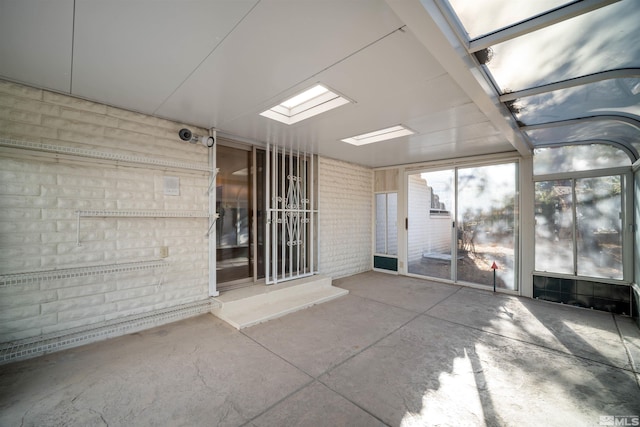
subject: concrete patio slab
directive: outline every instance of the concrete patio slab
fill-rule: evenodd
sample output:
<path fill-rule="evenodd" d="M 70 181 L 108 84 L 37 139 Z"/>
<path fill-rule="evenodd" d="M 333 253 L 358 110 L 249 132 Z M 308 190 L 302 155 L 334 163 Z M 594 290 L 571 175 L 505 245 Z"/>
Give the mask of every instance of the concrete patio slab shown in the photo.
<path fill-rule="evenodd" d="M 316 377 L 387 335 L 416 316 L 413 312 L 355 296 L 347 295 L 337 300 L 312 307 L 297 313 L 243 330 L 245 334 L 288 361 L 311 376 Z"/>
<path fill-rule="evenodd" d="M 388 274 L 383 274 L 372 271 L 340 279 L 334 281 L 334 285 L 349 290 L 352 294 L 419 313 L 424 312 L 459 290 L 461 286 L 443 284 L 424 280 Z"/>
<path fill-rule="evenodd" d="M 627 369 L 631 369 L 628 356 L 619 334 L 613 315 L 607 313 L 499 294 L 475 289 L 464 288 L 426 313 L 431 316 L 512 338 L 558 350 L 589 359 Z"/>
<path fill-rule="evenodd" d="M 320 378 L 321 382 L 390 425 L 491 425 L 532 425 L 598 425 L 600 414 L 640 414 L 639 388 L 632 372 L 594 363 L 518 341 L 425 316 L 421 316 Z"/>
<path fill-rule="evenodd" d="M 628 352 L 629 358 L 632 365 L 632 369 L 640 375 L 640 330 L 634 319 L 620 316 L 614 316 L 625 347 Z M 640 383 L 640 377 L 639 379 L 639 385 Z"/>
<path fill-rule="evenodd" d="M 368 273 L 336 281 L 351 289 L 350 295 L 239 331 L 208 314 L 126 336 L 0 366 L 0 426 L 6 426 L 272 426 L 512 426 L 599 426 L 603 416 L 627 415 L 639 417 L 621 421 L 640 420 L 640 374 L 637 361 L 640 347 L 640 331 L 631 319 L 510 296 L 401 277 L 392 278 L 384 273 Z"/>
<path fill-rule="evenodd" d="M 257 427 L 273 427 L 292 426 L 307 427 L 328 426 L 369 427 L 384 426 L 385 424 L 375 418 L 346 399 L 342 397 L 318 382 L 314 382 L 253 421 L 251 425 Z"/>
<path fill-rule="evenodd" d="M 201 316 L 146 331 L 13 364 L 0 367 L 0 426 L 136 426 L 155 425 L 160 426 L 241 425 L 310 381 L 309 377 L 210 314 Z"/>

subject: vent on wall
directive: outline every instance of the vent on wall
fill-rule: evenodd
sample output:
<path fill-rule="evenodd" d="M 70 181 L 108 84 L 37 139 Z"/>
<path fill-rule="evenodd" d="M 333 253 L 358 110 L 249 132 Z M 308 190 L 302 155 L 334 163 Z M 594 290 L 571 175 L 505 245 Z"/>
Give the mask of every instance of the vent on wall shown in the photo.
<path fill-rule="evenodd" d="M 398 272 L 398 258 L 393 257 L 374 256 L 374 269 L 386 270 L 394 272 Z"/>

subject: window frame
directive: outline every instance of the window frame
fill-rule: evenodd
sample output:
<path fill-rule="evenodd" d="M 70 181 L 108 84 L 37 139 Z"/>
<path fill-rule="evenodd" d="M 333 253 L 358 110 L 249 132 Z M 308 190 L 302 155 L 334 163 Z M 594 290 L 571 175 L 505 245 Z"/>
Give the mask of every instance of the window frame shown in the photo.
<path fill-rule="evenodd" d="M 573 274 L 561 273 L 536 269 L 535 250 L 535 237 L 533 254 L 534 258 L 533 267 L 533 275 L 591 281 L 616 284 L 630 284 L 633 280 L 633 231 L 635 227 L 633 212 L 633 202 L 634 180 L 632 167 L 616 167 L 618 168 L 600 169 L 588 171 L 567 172 L 539 175 L 533 175 L 533 184 L 540 182 L 559 180 L 572 180 L 572 194 L 573 194 L 576 180 L 587 178 L 599 178 L 620 175 L 622 188 L 621 194 L 622 228 L 622 279 L 604 278 L 600 277 L 579 275 L 577 271 L 577 245 L 577 237 L 575 232 L 572 237 L 573 243 L 573 257 L 574 261 Z M 573 216 L 574 226 L 576 218 L 574 210 Z"/>

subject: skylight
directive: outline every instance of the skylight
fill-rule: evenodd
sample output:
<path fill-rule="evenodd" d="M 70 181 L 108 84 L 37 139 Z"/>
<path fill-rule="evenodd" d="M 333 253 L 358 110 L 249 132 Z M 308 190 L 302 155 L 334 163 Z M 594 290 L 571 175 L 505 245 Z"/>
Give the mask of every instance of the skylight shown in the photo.
<path fill-rule="evenodd" d="M 415 132 L 401 125 L 395 126 L 368 133 L 344 139 L 342 141 L 358 146 L 378 142 L 415 134 Z"/>
<path fill-rule="evenodd" d="M 346 104 L 352 102 L 322 85 L 318 84 L 301 93 L 284 101 L 281 103 L 261 113 L 262 116 L 290 125 Z"/>
<path fill-rule="evenodd" d="M 473 0 L 448 0 L 464 27 L 468 34 L 470 39 L 473 39 L 530 18 L 542 13 L 547 12 L 572 2 L 569 0 L 543 0 L 529 1 L 499 0 L 485 0 L 481 1 Z"/>

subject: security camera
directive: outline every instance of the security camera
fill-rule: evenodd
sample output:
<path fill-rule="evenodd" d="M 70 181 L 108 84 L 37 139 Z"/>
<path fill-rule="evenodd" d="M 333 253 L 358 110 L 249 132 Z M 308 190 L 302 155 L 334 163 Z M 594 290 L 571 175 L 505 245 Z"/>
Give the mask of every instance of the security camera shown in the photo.
<path fill-rule="evenodd" d="M 212 136 L 202 136 L 194 135 L 189 129 L 183 128 L 178 133 L 181 140 L 191 142 L 189 143 L 197 144 L 198 142 L 202 143 L 205 147 L 210 148 L 214 146 L 215 142 L 215 138 Z"/>
<path fill-rule="evenodd" d="M 180 129 L 179 134 L 178 132 L 180 138 L 184 141 L 191 141 L 193 135 L 191 131 L 189 129 L 183 128 L 184 129 Z"/>

